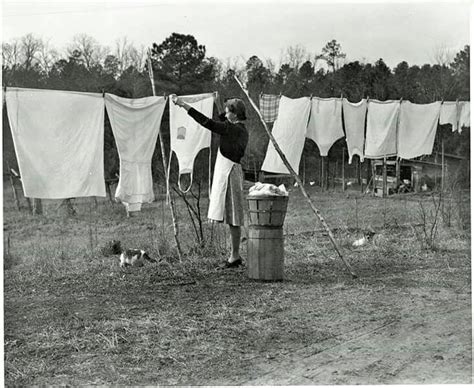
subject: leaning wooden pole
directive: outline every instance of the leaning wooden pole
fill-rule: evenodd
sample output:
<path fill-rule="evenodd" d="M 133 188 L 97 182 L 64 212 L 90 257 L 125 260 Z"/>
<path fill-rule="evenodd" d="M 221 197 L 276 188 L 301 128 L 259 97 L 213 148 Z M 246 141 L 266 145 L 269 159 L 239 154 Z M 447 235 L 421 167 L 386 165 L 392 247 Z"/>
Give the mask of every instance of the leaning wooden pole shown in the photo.
<path fill-rule="evenodd" d="M 161 130 L 158 132 L 161 150 L 164 173 L 166 181 L 167 197 L 169 199 L 169 203 L 173 222 L 174 236 L 177 248 L 179 260 L 182 261 L 182 254 L 181 247 L 179 239 L 179 231 L 175 208 L 173 199 L 172 194 L 169 189 L 168 180 L 169 179 L 168 170 L 167 159 L 166 159 L 164 143 L 162 135 Z M 149 75 L 150 80 L 152 88 L 153 96 L 156 96 L 154 77 L 152 66 L 150 50 L 148 50 L 147 60 Z"/>
<path fill-rule="evenodd" d="M 20 205 L 18 196 L 16 188 L 14 182 L 14 176 L 11 168 L 10 167 L 9 163 L 7 161 L 7 166 L 9 179 L 13 194 L 16 207 L 19 212 L 20 210 Z"/>
<path fill-rule="evenodd" d="M 304 187 L 301 180 L 292 167 L 283 153 L 275 139 L 272 134 L 269 130 L 259 110 L 239 80 L 235 75 L 234 78 L 242 90 L 245 94 L 247 98 L 259 117 L 275 149 L 281 158 L 282 158 L 283 162 L 293 177 L 296 181 L 303 195 L 306 199 L 309 205 L 325 229 L 328 234 L 329 238 L 341 260 L 342 260 L 347 269 L 351 274 L 353 278 L 356 278 L 357 276 L 348 262 L 344 258 L 340 250 L 332 232 L 318 209 L 314 205 L 311 200 Z"/>

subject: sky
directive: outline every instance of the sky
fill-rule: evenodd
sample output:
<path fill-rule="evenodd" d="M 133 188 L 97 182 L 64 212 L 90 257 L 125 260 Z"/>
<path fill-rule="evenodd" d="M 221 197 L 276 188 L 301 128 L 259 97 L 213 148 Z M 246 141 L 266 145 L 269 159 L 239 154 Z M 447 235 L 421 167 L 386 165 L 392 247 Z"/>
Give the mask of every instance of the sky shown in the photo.
<path fill-rule="evenodd" d="M 301 46 L 313 57 L 333 38 L 341 44 L 347 62 L 356 60 L 372 63 L 381 58 L 392 68 L 402 61 L 407 61 L 409 65 L 435 63 L 435 53 L 441 50 L 447 50 L 455 54 L 469 43 L 469 21 L 472 1 L 436 2 L 432 1 L 402 2 L 368 0 L 364 3 L 353 1 L 337 2 L 305 1 L 235 1 L 230 0 L 210 1 L 197 0 L 193 2 L 156 0 L 121 1 L 117 0 L 90 1 L 68 0 L 2 1 L 2 41 L 7 42 L 30 33 L 47 40 L 57 49 L 64 50 L 76 34 L 85 33 L 93 37 L 101 44 L 113 48 L 117 39 L 125 37 L 136 46 L 160 43 L 174 32 L 193 35 L 199 43 L 206 46 L 207 56 L 214 56 L 224 61 L 239 57 L 245 60 L 254 54 L 263 59 L 271 58 L 276 65 L 281 63 L 282 56 L 288 47 Z"/>

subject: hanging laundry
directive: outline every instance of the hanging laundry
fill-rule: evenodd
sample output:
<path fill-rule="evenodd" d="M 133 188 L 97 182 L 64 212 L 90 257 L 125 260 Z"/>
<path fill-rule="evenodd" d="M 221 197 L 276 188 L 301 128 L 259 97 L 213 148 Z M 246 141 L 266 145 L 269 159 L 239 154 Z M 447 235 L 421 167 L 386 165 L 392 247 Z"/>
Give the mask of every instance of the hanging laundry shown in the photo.
<path fill-rule="evenodd" d="M 120 176 L 115 195 L 116 199 L 121 201 L 128 211 L 140 211 L 142 203 L 152 202 L 154 198 L 151 164 L 152 157 L 155 147 L 163 113 L 166 103 L 166 97 L 148 97 L 136 99 L 121 98 L 111 94 L 105 94 L 105 103 L 115 139 L 120 159 Z"/>
<path fill-rule="evenodd" d="M 470 126 L 470 102 L 468 101 L 463 101 L 461 102 L 460 102 L 459 123 L 459 134 L 464 126 L 466 128 Z"/>
<path fill-rule="evenodd" d="M 273 122 L 277 119 L 280 100 L 280 96 L 278 95 L 265 94 L 261 94 L 259 100 L 259 108 L 263 118 L 265 122 L 269 123 Z"/>
<path fill-rule="evenodd" d="M 367 121 L 367 127 L 365 143 L 365 157 L 372 159 L 387 157 L 396 155 L 396 129 L 400 106 L 400 102 L 391 100 L 385 101 L 369 100 L 368 104 Z"/>
<path fill-rule="evenodd" d="M 27 198 L 59 199 L 92 196 L 105 196 L 103 148 L 104 130 L 104 101 L 101 94 L 50 90 L 15 88 L 8 88 L 6 92 L 7 111 L 22 180 L 23 190 Z"/>
<path fill-rule="evenodd" d="M 275 122 L 273 128 L 272 133 L 277 143 L 293 169 L 298 172 L 300 160 L 304 145 L 311 105 L 310 98 L 306 97 L 293 99 L 282 96 L 279 105 L 278 118 Z M 290 173 L 284 164 L 281 158 L 275 149 L 272 142 L 270 140 L 267 151 L 261 170 L 269 172 L 286 174 Z"/>
<path fill-rule="evenodd" d="M 306 136 L 314 141 L 317 145 L 320 151 L 321 156 L 327 156 L 330 148 L 338 139 L 344 136 L 342 124 L 342 99 L 334 98 L 322 99 L 324 98 L 313 97 L 311 111 Z"/>
<path fill-rule="evenodd" d="M 191 179 L 187 190 L 181 191 L 187 191 L 191 188 L 193 172 L 194 160 L 201 149 L 210 147 L 211 141 L 211 132 L 200 125 L 193 118 L 187 114 L 187 111 L 174 104 L 169 104 L 170 114 L 170 129 L 171 151 L 174 152 L 178 160 L 179 172 L 178 184 L 181 189 L 180 178 L 182 174 L 191 174 Z M 185 96 L 178 97 L 203 114 L 208 117 L 212 117 L 215 95 L 214 93 Z"/>
<path fill-rule="evenodd" d="M 352 103 L 344 98 L 343 101 L 343 109 L 344 123 L 346 134 L 346 139 L 349 157 L 349 164 L 351 164 L 354 155 L 358 155 L 362 163 L 364 160 L 364 142 L 365 138 L 364 136 L 366 115 L 367 111 L 367 101 L 364 99 L 357 103 Z"/>
<path fill-rule="evenodd" d="M 443 102 L 441 106 L 439 121 L 440 124 L 451 124 L 453 132 L 458 130 L 458 102 Z"/>
<path fill-rule="evenodd" d="M 398 157 L 405 159 L 410 159 L 424 155 L 431 155 L 433 148 L 441 107 L 441 102 L 436 102 L 428 104 L 415 104 L 404 100 L 401 104 L 398 134 Z"/>

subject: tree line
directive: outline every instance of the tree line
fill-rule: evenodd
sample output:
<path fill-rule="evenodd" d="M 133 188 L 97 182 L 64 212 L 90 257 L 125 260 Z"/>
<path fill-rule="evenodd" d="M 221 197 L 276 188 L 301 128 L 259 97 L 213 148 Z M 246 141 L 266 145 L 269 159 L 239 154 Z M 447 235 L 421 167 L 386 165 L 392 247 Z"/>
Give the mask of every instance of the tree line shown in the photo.
<path fill-rule="evenodd" d="M 403 98 L 415 103 L 426 103 L 442 100 L 469 100 L 469 78 L 470 46 L 466 46 L 456 54 L 440 49 L 434 54 L 433 63 L 419 66 L 402 61 L 391 70 L 382 58 L 373 63 L 362 61 L 348 61 L 339 43 L 335 40 L 330 41 L 317 53 L 311 53 L 301 46 L 288 47 L 282 54 L 278 66 L 271 59 L 262 59 L 255 55 L 247 59 L 239 57 L 224 60 L 206 55 L 206 48 L 191 35 L 173 33 L 160 43 L 151 43 L 150 50 L 157 94 L 175 93 L 179 95 L 218 91 L 222 97 L 244 97 L 233 78 L 235 74 L 245 83 L 252 99 L 257 102 L 260 92 L 280 94 L 293 98 L 312 95 L 322 97 L 345 97 L 354 103 L 365 97 L 382 100 Z M 100 45 L 94 38 L 84 34 L 76 35 L 62 54 L 47 42 L 29 33 L 23 37 L 2 44 L 2 70 L 4 86 L 112 93 L 122 97 L 135 98 L 150 96 L 152 92 L 147 65 L 147 48 L 135 46 L 125 38 L 118 39 L 113 48 Z M 249 108 L 247 127 L 250 133 L 250 141 L 243 163 L 244 169 L 258 171 L 265 155 L 268 138 L 256 114 Z M 469 157 L 469 130 L 459 135 L 452 135 L 450 125 L 439 128 L 434 149 L 440 149 L 440 140 L 445 139 L 445 152 Z M 112 177 L 118 172 L 119 160 L 110 125 L 106 118 L 105 131 L 105 177 Z M 315 144 L 307 139 L 305 146 L 305 170 L 316 170 L 319 162 L 319 153 Z M 195 179 L 207 180 L 207 151 L 199 153 L 195 169 Z M 12 165 L 16 165 L 11 136 L 6 129 L 4 133 L 4 159 Z M 157 180 L 163 179 L 161 156 L 158 146 L 153 157 L 153 172 Z M 329 151 L 329 161 L 339 159 L 345 143 L 341 139 Z M 165 144 L 169 147 L 169 117 L 166 109 L 162 123 Z M 177 172 L 177 161 L 173 157 L 172 171 Z M 4 109 L 3 126 L 9 128 Z"/>

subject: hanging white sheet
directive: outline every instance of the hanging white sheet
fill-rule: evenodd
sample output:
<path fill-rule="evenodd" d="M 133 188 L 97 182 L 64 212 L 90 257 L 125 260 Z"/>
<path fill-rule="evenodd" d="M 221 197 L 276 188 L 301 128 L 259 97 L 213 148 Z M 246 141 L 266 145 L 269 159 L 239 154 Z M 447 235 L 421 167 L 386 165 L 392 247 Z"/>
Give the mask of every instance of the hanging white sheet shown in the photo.
<path fill-rule="evenodd" d="M 447 102 L 443 102 L 441 106 L 439 121 L 440 124 L 451 124 L 452 128 L 452 132 L 458 131 L 458 120 L 459 116 L 458 111 L 458 102 Z"/>
<path fill-rule="evenodd" d="M 104 130 L 104 100 L 101 94 L 38 89 L 8 88 L 6 92 L 7 111 L 20 171 L 25 196 L 32 198 L 59 199 L 92 196 L 105 196 L 103 148 Z"/>
<path fill-rule="evenodd" d="M 461 132 L 463 127 L 465 128 L 470 127 L 470 102 L 468 101 L 462 101 L 460 102 L 459 123 L 459 132 Z"/>
<path fill-rule="evenodd" d="M 309 97 L 305 97 L 294 99 L 282 96 L 280 100 L 278 115 L 273 127 L 272 133 L 277 143 L 293 169 L 298 173 L 299 165 L 303 149 L 311 106 L 311 102 Z M 290 174 L 270 140 L 266 155 L 261 169 L 268 172 Z"/>
<path fill-rule="evenodd" d="M 436 102 L 428 104 L 415 104 L 404 100 L 401 104 L 398 134 L 398 157 L 405 159 L 410 159 L 424 155 L 431 155 L 433 148 L 441 107 L 441 102 Z"/>
<path fill-rule="evenodd" d="M 400 102 L 391 100 L 385 101 L 369 100 L 368 104 L 367 123 L 367 127 L 365 143 L 365 158 L 375 159 L 397 155 L 396 133 L 397 124 L 400 106 Z"/>

